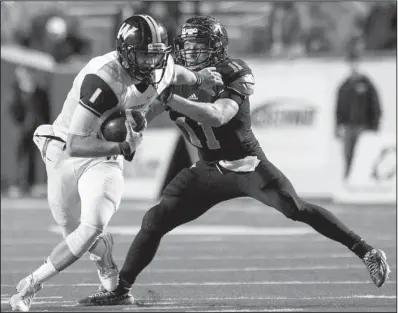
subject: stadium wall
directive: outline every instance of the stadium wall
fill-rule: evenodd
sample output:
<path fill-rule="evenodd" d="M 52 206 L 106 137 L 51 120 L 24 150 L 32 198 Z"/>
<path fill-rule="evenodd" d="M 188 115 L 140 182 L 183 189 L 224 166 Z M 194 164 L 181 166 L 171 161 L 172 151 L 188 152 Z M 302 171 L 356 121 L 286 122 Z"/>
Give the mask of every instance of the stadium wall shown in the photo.
<path fill-rule="evenodd" d="M 256 81 L 256 88 L 251 100 L 252 110 L 253 129 L 269 159 L 284 172 L 294 184 L 299 194 L 307 198 L 331 198 L 340 193 L 339 202 L 346 198 L 341 191 L 347 183 L 342 181 L 343 157 L 341 143 L 334 138 L 334 113 L 337 90 L 339 85 L 349 73 L 348 67 L 342 59 L 328 58 L 280 60 L 245 58 L 254 73 Z M 379 140 L 395 147 L 396 137 L 396 60 L 390 56 L 382 59 L 372 58 L 364 60 L 361 64 L 361 70 L 368 75 L 378 90 L 383 111 Z M 16 168 L 15 155 L 18 130 L 9 117 L 8 109 L 11 92 L 10 88 L 16 66 L 22 58 L 26 66 L 40 67 L 40 62 L 31 62 L 25 57 L 18 58 L 13 50 L 11 58 L 2 47 L 1 113 L 2 131 L 1 167 L 2 183 L 15 180 Z M 164 170 L 173 163 L 173 173 L 178 169 L 172 161 L 177 139 L 177 128 L 168 120 L 167 113 L 154 120 L 149 128 L 154 131 L 147 149 L 152 150 L 158 143 L 171 142 L 165 148 L 166 153 L 151 153 L 152 162 L 145 162 L 149 166 L 158 162 L 162 163 L 161 172 L 169 177 L 163 179 L 162 183 L 154 183 L 154 190 L 145 197 L 154 198 L 159 196 L 161 189 L 170 177 L 170 171 Z M 58 115 L 76 73 L 84 64 L 80 62 L 58 67 L 46 62 L 45 72 L 50 72 L 50 89 L 53 119 Z M 127 184 L 135 185 L 135 180 L 140 181 L 140 174 L 136 179 L 133 172 L 136 165 L 126 164 Z M 187 145 L 186 152 L 192 162 L 197 159 L 197 154 Z M 44 167 L 38 163 L 38 168 L 41 173 L 39 182 L 45 182 Z M 390 187 L 389 198 L 382 194 L 378 197 L 393 199 Z M 134 197 L 138 194 L 126 192 L 125 197 Z M 353 163 L 369 164 L 356 158 Z M 170 128 L 171 132 L 160 131 L 165 127 Z"/>

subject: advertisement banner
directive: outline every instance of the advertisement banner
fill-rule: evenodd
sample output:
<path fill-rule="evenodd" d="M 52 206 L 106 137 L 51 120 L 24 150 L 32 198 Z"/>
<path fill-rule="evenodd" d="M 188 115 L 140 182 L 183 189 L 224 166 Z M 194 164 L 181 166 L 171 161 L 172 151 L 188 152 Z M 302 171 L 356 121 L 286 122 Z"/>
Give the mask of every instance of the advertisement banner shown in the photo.
<path fill-rule="evenodd" d="M 354 155 L 352 167 L 348 177 L 336 190 L 334 197 L 335 202 L 350 203 L 396 203 L 396 135 L 393 133 L 374 133 L 366 132 L 360 136 Z"/>
<path fill-rule="evenodd" d="M 177 129 L 147 129 L 144 133 L 143 140 L 141 144 L 138 148 L 135 156 L 132 162 L 124 161 L 124 170 L 125 184 L 123 197 L 126 199 L 132 199 L 154 201 L 158 199 L 166 177 L 180 135 Z"/>
<path fill-rule="evenodd" d="M 266 155 L 291 181 L 299 195 L 310 198 L 332 198 L 334 191 L 341 181 L 336 176 L 342 161 L 335 159 L 337 153 L 334 134 L 335 124 L 336 99 L 339 87 L 350 73 L 349 67 L 343 60 L 335 58 L 325 59 L 312 59 L 248 60 L 248 65 L 252 68 L 256 83 L 254 94 L 250 97 L 252 114 L 253 130 Z M 381 60 L 365 59 L 360 62 L 359 71 L 367 75 L 375 86 L 379 95 L 382 111 L 382 117 L 380 123 L 380 131 L 385 132 L 395 131 L 396 125 L 396 84 L 395 59 L 387 57 Z"/>

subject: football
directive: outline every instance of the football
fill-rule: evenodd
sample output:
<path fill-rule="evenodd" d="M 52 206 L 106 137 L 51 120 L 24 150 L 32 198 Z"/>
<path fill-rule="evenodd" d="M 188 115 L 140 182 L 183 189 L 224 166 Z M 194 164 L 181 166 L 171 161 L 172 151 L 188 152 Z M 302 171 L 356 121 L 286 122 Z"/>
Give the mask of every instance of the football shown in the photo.
<path fill-rule="evenodd" d="M 108 141 L 117 142 L 122 142 L 126 139 L 127 132 L 125 124 L 126 119 L 125 112 L 118 112 L 115 114 L 113 114 L 105 120 L 101 126 L 101 132 L 104 139 Z M 145 119 L 140 112 L 136 111 L 131 111 L 132 115 L 137 125 L 132 129 L 137 132 L 142 130 L 145 125 Z"/>

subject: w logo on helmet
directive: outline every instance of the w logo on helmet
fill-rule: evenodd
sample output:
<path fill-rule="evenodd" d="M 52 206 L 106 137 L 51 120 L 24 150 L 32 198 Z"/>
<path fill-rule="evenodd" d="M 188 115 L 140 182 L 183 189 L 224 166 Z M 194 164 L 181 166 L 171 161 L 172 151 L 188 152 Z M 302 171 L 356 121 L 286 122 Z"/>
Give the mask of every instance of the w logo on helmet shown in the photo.
<path fill-rule="evenodd" d="M 117 38 L 121 38 L 125 40 L 130 35 L 139 30 L 137 27 L 129 25 L 125 23 L 123 23 L 119 29 L 117 36 Z"/>

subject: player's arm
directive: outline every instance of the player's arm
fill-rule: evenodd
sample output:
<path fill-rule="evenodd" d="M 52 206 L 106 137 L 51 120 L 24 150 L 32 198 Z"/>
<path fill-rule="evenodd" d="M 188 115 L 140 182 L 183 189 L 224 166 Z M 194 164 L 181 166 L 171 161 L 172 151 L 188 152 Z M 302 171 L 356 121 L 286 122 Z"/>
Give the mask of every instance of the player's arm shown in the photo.
<path fill-rule="evenodd" d="M 223 84 L 221 74 L 217 72 L 215 67 L 209 67 L 201 70 L 197 72 L 192 71 L 180 65 L 175 65 L 175 71 L 174 76 L 171 83 L 173 85 L 188 85 L 205 90 L 210 90 L 217 86 L 222 86 Z"/>
<path fill-rule="evenodd" d="M 157 98 L 157 99 L 154 100 L 149 107 L 148 111 L 145 114 L 145 119 L 146 119 L 148 124 L 157 116 L 164 112 L 165 110 L 165 108 L 161 100 Z"/>
<path fill-rule="evenodd" d="M 225 89 L 221 91 L 219 97 L 214 103 L 204 102 L 195 102 L 181 97 L 177 95 L 171 95 L 170 99 L 167 102 L 167 106 L 176 111 L 181 113 L 198 122 L 213 127 L 218 127 L 228 122 L 235 116 L 238 111 L 240 106 L 246 98 L 253 94 L 254 88 L 254 78 L 252 74 L 247 74 L 240 77 L 228 85 Z"/>
<path fill-rule="evenodd" d="M 101 157 L 122 154 L 129 154 L 126 152 L 132 152 L 126 141 L 122 143 L 113 142 L 109 142 L 101 139 L 96 136 L 101 120 L 101 116 L 107 111 L 117 106 L 118 100 L 112 89 L 99 76 L 92 74 L 87 74 L 82 84 L 79 104 L 76 108 L 71 121 L 66 144 L 66 150 L 69 155 L 73 157 Z"/>

